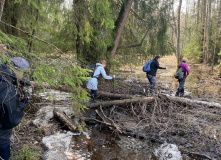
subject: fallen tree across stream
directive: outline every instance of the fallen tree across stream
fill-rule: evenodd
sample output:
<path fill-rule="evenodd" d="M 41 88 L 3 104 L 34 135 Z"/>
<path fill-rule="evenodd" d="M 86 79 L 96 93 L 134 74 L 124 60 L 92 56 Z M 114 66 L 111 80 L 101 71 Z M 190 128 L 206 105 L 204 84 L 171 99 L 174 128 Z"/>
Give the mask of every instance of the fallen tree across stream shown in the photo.
<path fill-rule="evenodd" d="M 126 94 L 110 93 L 111 92 L 98 91 L 98 95 L 99 99 L 101 97 L 106 97 L 112 99 L 131 99 L 136 97 L 137 96 Z M 61 85 L 57 87 L 58 88 L 48 85 L 50 84 L 45 83 L 44 85 L 43 83 L 43 87 L 57 90 L 65 92 L 70 92 L 70 93 L 74 91 L 70 86 Z M 42 87 L 39 84 L 32 82 L 35 86 L 36 87 Z M 81 89 L 89 93 L 90 93 L 90 90 L 86 89 L 82 89 L 84 88 Z"/>
<path fill-rule="evenodd" d="M 144 98 L 139 98 L 129 99 L 117 100 L 109 101 L 105 101 L 94 103 L 86 103 L 85 106 L 89 108 L 97 108 L 101 106 L 104 107 L 110 106 L 114 105 L 119 106 L 125 105 L 133 103 L 145 102 L 150 103 L 154 101 L 156 99 L 153 97 L 146 97 Z"/>
<path fill-rule="evenodd" d="M 135 96 L 127 94 L 121 94 L 106 92 L 102 91 L 98 91 L 98 97 L 106 97 L 114 99 L 130 99 L 135 98 Z M 70 88 L 72 87 L 61 85 L 63 86 L 60 86 L 56 89 L 66 92 L 70 92 L 74 91 Z M 88 91 L 86 92 L 90 93 L 90 90 L 86 89 L 83 90 Z"/>
<path fill-rule="evenodd" d="M 204 105 L 202 106 L 212 107 L 221 108 L 221 104 L 219 103 L 211 102 L 196 100 L 191 99 L 182 97 L 176 97 L 165 94 L 158 94 L 158 97 L 163 100 L 171 101 L 175 103 L 192 105 L 193 106 L 199 106 Z M 131 101 L 135 101 L 140 98 L 144 99 L 144 96 L 139 96 L 141 97 L 137 98 L 138 96 L 131 95 L 127 94 L 122 94 L 114 93 L 99 91 L 98 94 L 98 98 L 105 97 L 112 99 L 134 99 Z M 46 83 L 43 86 L 46 88 L 54 89 L 66 92 L 73 92 L 73 89 L 69 86 L 62 85 L 58 86 L 58 88 L 53 87 Z M 41 87 L 37 83 L 31 82 L 36 85 L 34 86 Z M 118 103 L 116 100 L 116 104 L 113 100 L 113 105 L 118 105 Z M 125 102 L 122 101 L 119 101 L 119 105 L 120 105 Z M 86 89 L 81 89 L 86 91 L 89 93 L 90 91 Z M 103 103 L 107 106 L 109 104 Z M 94 106 L 95 105 L 96 107 L 96 104 L 92 105 Z M 87 105 L 88 107 L 88 104 Z M 98 104 L 97 105 L 98 107 Z"/>

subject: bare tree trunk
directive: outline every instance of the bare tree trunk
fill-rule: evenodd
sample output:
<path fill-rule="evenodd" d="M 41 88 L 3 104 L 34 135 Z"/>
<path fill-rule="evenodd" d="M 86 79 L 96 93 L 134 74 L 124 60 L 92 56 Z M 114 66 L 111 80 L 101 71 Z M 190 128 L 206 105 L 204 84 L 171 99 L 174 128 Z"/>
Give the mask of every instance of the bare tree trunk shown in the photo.
<path fill-rule="evenodd" d="M 117 21 L 116 28 L 117 35 L 116 36 L 113 48 L 111 50 L 111 55 L 113 59 L 114 57 L 116 52 L 119 44 L 120 43 L 120 39 L 124 29 L 125 25 L 131 9 L 132 4 L 134 0 L 126 0 L 125 4 L 123 4 L 124 6 L 123 5 Z"/>
<path fill-rule="evenodd" d="M 204 45 L 204 63 L 208 63 L 209 57 L 209 40 L 210 36 L 209 38 L 210 30 L 210 25 L 211 9 L 211 0 L 207 0 L 207 4 L 206 7 L 207 5 L 206 17 L 205 22 L 204 37 L 204 42 L 205 40 Z"/>
<path fill-rule="evenodd" d="M 219 16 L 218 22 L 220 26 L 221 21 L 220 17 L 221 19 L 221 0 L 220 0 L 219 9 L 218 18 Z"/>
<path fill-rule="evenodd" d="M 187 20 L 188 21 L 189 14 L 188 16 L 188 6 L 189 2 L 190 1 L 186 0 L 187 4 L 186 5 L 186 9 L 185 22 L 185 29 L 188 25 L 186 24 L 188 24 Z"/>
<path fill-rule="evenodd" d="M 182 0 L 179 0 L 178 13 L 177 17 L 178 15 L 177 25 L 177 64 L 181 63 L 180 62 L 180 16 L 181 12 Z"/>
<path fill-rule="evenodd" d="M 199 18 L 200 4 L 200 0 L 198 0 L 197 3 L 197 9 L 196 7 L 197 11 L 196 22 L 196 29 L 198 32 L 199 28 Z"/>
<path fill-rule="evenodd" d="M 117 100 L 109 101 L 105 101 L 94 103 L 85 103 L 85 106 L 89 108 L 97 108 L 101 106 L 104 107 L 113 106 L 111 105 L 122 106 L 127 106 L 128 104 L 135 103 L 147 102 L 148 103 L 154 102 L 155 98 L 153 97 L 146 97 L 142 98 L 138 98 L 130 99 Z"/>
<path fill-rule="evenodd" d="M 207 23 L 207 13 L 206 15 L 207 11 L 207 6 L 206 8 L 207 1 L 205 0 L 203 0 L 202 7 L 202 17 L 203 31 L 203 54 L 204 58 L 203 56 L 203 62 L 206 63 L 206 55 L 205 57 L 206 53 L 206 46 L 205 48 L 206 44 L 206 31 L 207 25 L 206 27 Z"/>
<path fill-rule="evenodd" d="M 213 75 L 214 69 L 215 57 L 217 45 L 217 41 L 219 40 L 216 40 L 220 37 L 218 36 L 221 35 L 221 31 L 219 31 L 217 35 L 217 32 L 215 32 L 215 37 L 214 44 L 215 42 L 214 46 L 215 44 L 214 48 L 212 60 L 212 65 L 211 70 L 213 71 L 211 71 Z M 214 28 L 218 30 L 220 26 L 221 22 L 221 0 L 218 2 L 220 2 L 219 5 L 217 1 L 217 9 L 218 13 L 216 21 L 216 28 Z"/>
<path fill-rule="evenodd" d="M 76 48 L 77 58 L 78 60 L 82 59 L 83 55 L 82 56 L 83 50 L 83 44 L 82 39 L 80 35 L 80 29 L 83 25 L 84 24 L 83 20 L 83 16 L 81 15 L 84 15 L 83 7 L 82 7 L 84 4 L 84 0 L 73 0 L 73 7 L 75 18 L 75 23 L 77 31 L 77 35 L 75 43 L 76 43 Z"/>
<path fill-rule="evenodd" d="M 210 45 L 209 47 L 210 34 L 211 20 L 211 2 L 212 4 L 211 0 L 208 0 L 208 9 L 207 24 L 207 39 L 206 44 L 207 42 L 206 49 L 206 59 L 207 63 L 210 57 L 210 53 L 209 49 Z"/>
<path fill-rule="evenodd" d="M 0 22 L 2 17 L 5 1 L 6 0 L 0 0 Z"/>
<path fill-rule="evenodd" d="M 35 35 L 36 30 L 34 26 L 32 32 L 31 36 L 29 36 L 30 39 L 28 43 L 28 47 L 27 48 L 28 52 L 32 52 L 33 44 L 33 38 Z M 36 9 L 36 15 L 35 22 L 36 24 L 39 18 L 39 9 Z M 38 0 L 38 5 L 40 2 L 40 0 Z M 32 22 L 31 25 L 32 26 L 33 26 Z"/>
<path fill-rule="evenodd" d="M 177 40 L 177 30 L 176 19 L 174 13 L 175 12 L 174 9 L 174 0 L 172 0 L 173 8 L 172 15 L 175 29 L 175 37 Z"/>
<path fill-rule="evenodd" d="M 211 72 L 213 75 L 214 70 L 215 56 L 217 43 L 217 35 L 215 32 L 215 40 L 214 44 L 215 42 L 214 46 L 215 44 L 213 52 L 212 61 Z"/>

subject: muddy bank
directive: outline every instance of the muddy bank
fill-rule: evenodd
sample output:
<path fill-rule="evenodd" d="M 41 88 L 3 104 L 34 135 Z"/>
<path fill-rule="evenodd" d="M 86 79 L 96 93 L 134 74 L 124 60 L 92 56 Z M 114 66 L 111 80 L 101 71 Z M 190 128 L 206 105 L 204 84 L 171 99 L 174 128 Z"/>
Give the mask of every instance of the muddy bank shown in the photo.
<path fill-rule="evenodd" d="M 37 160 L 43 160 L 44 158 L 44 154 L 47 149 L 47 147 L 43 144 L 42 140 L 43 136 L 42 132 L 36 125 L 31 122 L 23 122 L 20 126 L 13 130 L 13 134 L 11 138 L 11 160 L 20 160 L 24 159 Z M 23 119 L 26 121 L 27 121 L 27 119 Z"/>

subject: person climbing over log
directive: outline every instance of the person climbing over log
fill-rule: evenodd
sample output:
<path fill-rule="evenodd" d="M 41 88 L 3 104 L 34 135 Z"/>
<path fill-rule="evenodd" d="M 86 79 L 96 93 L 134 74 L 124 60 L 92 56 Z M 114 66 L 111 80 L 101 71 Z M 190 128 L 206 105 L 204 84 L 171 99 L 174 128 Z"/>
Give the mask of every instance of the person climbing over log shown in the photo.
<path fill-rule="evenodd" d="M 87 88 L 91 90 L 90 98 L 92 98 L 92 99 L 97 96 L 97 89 L 98 83 L 98 79 L 100 75 L 100 74 L 106 79 L 110 80 L 116 77 L 115 76 L 114 74 L 113 77 L 109 76 L 106 75 L 106 72 L 104 68 L 106 67 L 107 62 L 104 60 L 102 60 L 101 63 L 96 63 L 96 67 L 94 72 L 92 76 L 93 77 L 89 79 L 87 83 Z"/>
<path fill-rule="evenodd" d="M 23 117 L 23 112 L 25 105 L 28 101 L 28 97 L 26 97 L 24 92 L 22 92 L 22 88 L 19 83 L 22 79 L 24 75 L 24 73 L 28 71 L 29 69 L 29 64 L 24 58 L 18 57 L 16 57 L 12 59 L 11 58 L 12 64 L 1 64 L 0 67 L 0 159 L 8 160 L 10 157 L 10 138 L 12 133 L 12 129 L 18 125 L 21 121 Z"/>
<path fill-rule="evenodd" d="M 178 65 L 177 74 L 176 72 L 175 78 L 177 78 L 179 83 L 179 86 L 175 95 L 176 96 L 183 96 L 184 94 L 184 87 L 186 79 L 189 74 L 189 69 L 187 65 L 187 60 L 188 62 L 187 58 L 183 58 L 182 61 L 182 63 Z"/>
<path fill-rule="evenodd" d="M 143 67 L 143 71 L 146 72 L 146 75 L 148 79 L 150 84 L 149 87 L 150 92 L 152 92 L 152 91 L 156 84 L 156 74 L 158 69 L 166 69 L 166 67 L 161 67 L 159 66 L 160 58 L 161 58 L 160 56 L 156 56 L 152 61 L 150 61 L 144 65 L 146 66 Z"/>

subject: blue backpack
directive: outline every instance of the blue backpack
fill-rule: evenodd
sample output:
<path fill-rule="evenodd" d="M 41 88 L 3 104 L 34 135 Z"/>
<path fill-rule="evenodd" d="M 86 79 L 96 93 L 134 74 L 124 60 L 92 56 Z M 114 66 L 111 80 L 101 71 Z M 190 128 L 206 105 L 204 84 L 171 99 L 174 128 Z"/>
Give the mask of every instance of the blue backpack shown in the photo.
<path fill-rule="evenodd" d="M 150 72 L 151 68 L 150 68 L 152 61 L 148 61 L 143 67 L 143 72 Z"/>

